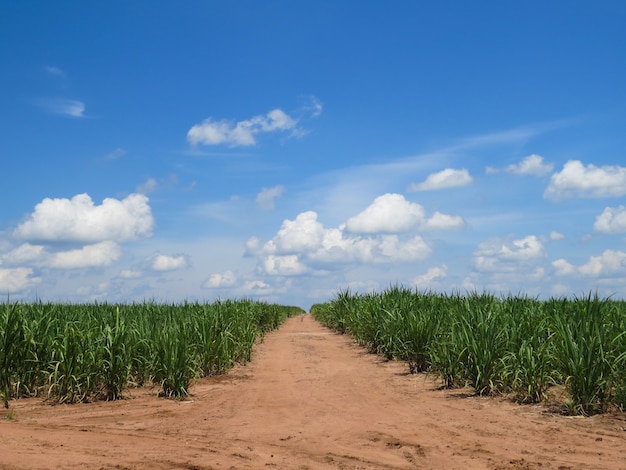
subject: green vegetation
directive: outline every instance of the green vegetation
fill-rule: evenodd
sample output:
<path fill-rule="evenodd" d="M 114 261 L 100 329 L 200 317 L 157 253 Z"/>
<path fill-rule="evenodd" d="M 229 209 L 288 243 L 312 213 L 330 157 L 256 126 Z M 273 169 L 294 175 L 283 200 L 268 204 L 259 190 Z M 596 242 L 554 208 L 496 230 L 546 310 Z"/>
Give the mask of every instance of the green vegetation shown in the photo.
<path fill-rule="evenodd" d="M 71 403 L 99 399 L 114 400 L 120 398 L 127 387 L 146 384 L 158 384 L 160 395 L 179 398 L 186 396 L 193 378 L 223 373 L 235 364 L 249 361 L 254 343 L 258 337 L 278 327 L 287 317 L 304 312 L 300 308 L 275 305 L 247 300 L 219 301 L 210 304 L 190 303 L 172 305 L 147 302 L 135 304 L 67 304 L 6 302 L 0 305 L 0 396 L 6 409 L 12 397 L 44 396 L 56 402 Z"/>
<path fill-rule="evenodd" d="M 611 406 L 626 407 L 626 302 L 604 299 L 591 295 L 582 298 L 539 300 L 519 295 L 499 298 L 488 293 L 471 293 L 464 296 L 418 292 L 400 287 L 392 287 L 383 292 L 364 295 L 341 292 L 330 302 L 313 306 L 310 313 L 318 320 L 339 332 L 351 334 L 360 345 L 387 358 L 407 361 L 411 372 L 427 371 L 438 376 L 446 387 L 472 386 L 478 394 L 511 393 L 519 402 L 530 403 L 544 401 L 551 386 L 558 385 L 566 387 L 570 400 L 567 406 L 568 412 L 587 415 L 606 411 Z"/>

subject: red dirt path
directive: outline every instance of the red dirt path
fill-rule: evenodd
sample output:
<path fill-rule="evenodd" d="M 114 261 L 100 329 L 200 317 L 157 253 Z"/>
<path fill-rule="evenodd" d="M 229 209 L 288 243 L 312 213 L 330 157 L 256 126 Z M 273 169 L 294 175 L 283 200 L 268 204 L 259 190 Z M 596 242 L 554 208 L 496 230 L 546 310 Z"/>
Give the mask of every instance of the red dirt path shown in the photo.
<path fill-rule="evenodd" d="M 422 375 L 408 376 L 404 363 L 384 362 L 353 344 L 349 337 L 332 333 L 307 315 L 289 319 L 279 331 L 269 334 L 255 350 L 252 363 L 234 369 L 227 376 L 200 380 L 191 387 L 192 396 L 184 402 L 157 398 L 153 389 L 129 390 L 128 399 L 115 402 L 51 406 L 36 398 L 12 401 L 9 413 L 0 414 L 0 469 L 233 469 L 336 469 L 626 469 L 626 417 L 621 414 L 579 418 L 551 414 L 543 406 L 521 406 L 502 399 L 472 397 L 462 391 L 441 391 L 433 380 Z"/>

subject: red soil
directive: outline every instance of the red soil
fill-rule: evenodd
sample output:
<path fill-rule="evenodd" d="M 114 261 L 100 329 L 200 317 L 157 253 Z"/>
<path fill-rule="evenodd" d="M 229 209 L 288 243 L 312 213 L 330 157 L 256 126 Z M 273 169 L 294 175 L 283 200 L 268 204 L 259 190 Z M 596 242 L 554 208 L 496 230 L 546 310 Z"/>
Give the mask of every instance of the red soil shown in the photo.
<path fill-rule="evenodd" d="M 54 469 L 58 468 L 121 469 L 218 469 L 230 468 L 341 469 L 626 469 L 626 417 L 622 413 L 588 418 L 568 417 L 552 413 L 544 406 L 518 405 L 506 400 L 471 396 L 465 391 L 438 390 L 438 383 L 423 375 L 410 376 L 404 363 L 385 362 L 354 345 L 348 337 L 330 332 L 307 315 L 290 319 L 279 331 L 269 334 L 256 348 L 252 363 L 236 368 L 226 376 L 200 380 L 191 387 L 191 397 L 183 402 L 158 398 L 154 389 L 132 389 L 123 401 L 51 406 L 38 399 L 12 400 L 10 411 L 0 414 L 0 469 Z"/>

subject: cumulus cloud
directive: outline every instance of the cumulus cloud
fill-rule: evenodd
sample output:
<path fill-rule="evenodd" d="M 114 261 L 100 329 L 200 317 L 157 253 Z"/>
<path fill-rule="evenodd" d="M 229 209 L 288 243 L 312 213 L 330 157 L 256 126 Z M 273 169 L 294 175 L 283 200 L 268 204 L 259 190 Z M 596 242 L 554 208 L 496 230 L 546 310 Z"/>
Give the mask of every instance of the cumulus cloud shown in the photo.
<path fill-rule="evenodd" d="M 521 239 L 508 241 L 496 238 L 487 241 L 480 244 L 473 254 L 474 256 L 474 264 L 477 270 L 482 271 L 509 271 L 518 269 L 519 265 L 529 263 L 541 259 L 545 257 L 545 251 L 543 245 L 537 236 L 531 235 Z"/>
<path fill-rule="evenodd" d="M 424 221 L 425 217 L 424 209 L 421 205 L 407 201 L 401 194 L 386 194 L 376 198 L 373 203 L 358 215 L 349 219 L 346 223 L 346 228 L 349 232 L 360 233 L 397 233 L 406 232 L 412 229 Z"/>
<path fill-rule="evenodd" d="M 247 120 L 239 121 L 233 124 L 231 121 L 225 120 L 216 121 L 211 118 L 206 119 L 200 124 L 196 124 L 188 131 L 187 140 L 193 145 L 203 144 L 206 145 L 217 145 L 224 144 L 232 147 L 243 146 L 251 146 L 256 145 L 256 140 L 255 136 L 262 133 L 268 133 L 280 131 L 295 131 L 298 121 L 279 109 L 275 109 L 264 115 L 259 115 Z"/>
<path fill-rule="evenodd" d="M 551 264 L 555 269 L 557 275 L 580 275 L 593 278 L 608 277 L 622 277 L 626 276 L 626 253 L 622 251 L 606 249 L 600 256 L 590 256 L 588 261 L 584 264 L 576 266 L 568 262 L 564 259 L 558 259 Z"/>
<path fill-rule="evenodd" d="M 426 229 L 454 229 L 462 227 L 465 223 L 462 217 L 448 215 L 437 212 L 429 219 L 425 216 L 425 210 L 421 205 L 408 201 L 401 194 L 385 194 L 376 198 L 370 206 L 356 216 L 350 218 L 346 223 L 346 231 L 354 233 L 370 234 L 383 233 L 404 233 L 417 228 Z"/>
<path fill-rule="evenodd" d="M 101 205 L 95 205 L 88 194 L 79 194 L 70 199 L 63 198 L 53 199 L 47 198 L 35 206 L 35 211 L 21 224 L 14 230 L 14 235 L 20 239 L 51 242 L 62 241 L 89 243 L 105 241 L 112 241 L 123 242 L 151 236 L 154 224 L 147 196 L 140 194 L 132 194 L 121 200 L 110 198 L 105 199 Z"/>
<path fill-rule="evenodd" d="M 125 269 L 120 272 L 119 276 L 124 279 L 136 279 L 141 277 L 142 276 L 142 272 L 137 270 L 131 269 Z"/>
<path fill-rule="evenodd" d="M 489 173 L 496 173 L 500 171 L 513 174 L 522 175 L 542 176 L 552 171 L 554 166 L 549 163 L 544 163 L 543 157 L 539 155 L 533 154 L 526 157 L 519 163 L 509 165 L 501 170 L 491 167 L 487 167 L 486 172 Z"/>
<path fill-rule="evenodd" d="M 549 235 L 549 239 L 552 241 L 556 241 L 561 240 L 565 238 L 565 235 L 559 232 L 555 231 L 551 231 Z"/>
<path fill-rule="evenodd" d="M 7 264 L 16 265 L 30 262 L 38 259 L 44 254 L 44 247 L 40 245 L 34 245 L 27 243 L 25 243 L 12 250 L 1 257 L 2 262 Z"/>
<path fill-rule="evenodd" d="M 552 175 L 549 185 L 544 192 L 544 198 L 558 200 L 574 197 L 594 198 L 607 197 L 619 197 L 626 194 L 626 168 L 619 166 L 606 166 L 598 167 L 592 164 L 584 166 L 579 160 L 571 160 L 566 163 L 561 171 Z"/>
<path fill-rule="evenodd" d="M 473 182 L 473 178 L 472 177 L 467 169 L 460 169 L 460 170 L 448 168 L 436 173 L 430 174 L 423 183 L 412 183 L 408 189 L 409 192 L 448 189 L 447 188 L 467 186 Z"/>
<path fill-rule="evenodd" d="M 0 268 L 0 292 L 9 294 L 20 291 L 40 282 L 42 278 L 36 277 L 31 277 L 34 271 L 30 268 L 18 267 L 20 268 L 8 269 Z"/>
<path fill-rule="evenodd" d="M 412 262 L 424 260 L 431 254 L 432 248 L 419 236 L 403 238 L 396 234 L 379 234 L 371 236 L 355 235 L 346 231 L 344 225 L 337 228 L 325 228 L 317 219 L 317 213 L 313 211 L 300 213 L 294 220 L 285 220 L 276 235 L 262 246 L 259 239 L 252 237 L 246 245 L 247 254 L 259 258 L 259 268 L 267 274 L 290 276 L 321 270 L 333 269 L 340 265 L 368 263 Z"/>
<path fill-rule="evenodd" d="M 105 266 L 109 265 L 120 258 L 121 254 L 121 249 L 118 244 L 112 241 L 105 241 L 87 245 L 77 249 L 53 251 L 41 245 L 34 245 L 27 243 L 23 244 L 0 257 L 0 261 L 5 264 L 17 266 L 22 265 L 28 265 L 45 267 L 73 269 Z"/>
<path fill-rule="evenodd" d="M 433 285 L 432 284 L 438 280 L 446 278 L 448 268 L 445 264 L 439 267 L 433 267 L 429 269 L 425 274 L 418 276 L 412 279 L 411 284 L 416 287 L 422 289 L 426 289 Z"/>
<path fill-rule="evenodd" d="M 288 254 L 312 251 L 320 246 L 324 238 L 325 230 L 322 224 L 317 221 L 317 213 L 313 211 L 309 211 L 298 214 L 295 220 L 285 220 L 277 234 L 272 241 L 269 242 L 265 250 L 270 252 L 277 251 L 284 254 Z"/>
<path fill-rule="evenodd" d="M 47 260 L 46 265 L 53 268 L 66 269 L 74 269 L 107 266 L 120 258 L 121 254 L 121 249 L 118 244 L 112 241 L 104 241 L 95 244 L 87 245 L 79 249 L 57 252 L 50 255 L 49 260 Z"/>
<path fill-rule="evenodd" d="M 210 275 L 208 279 L 204 284 L 203 287 L 211 289 L 214 289 L 226 287 L 231 287 L 235 285 L 237 281 L 236 275 L 232 271 L 228 270 L 222 273 L 215 273 Z"/>
<path fill-rule="evenodd" d="M 572 274 L 576 272 L 576 267 L 564 259 L 557 259 L 551 263 L 557 275 L 568 275 Z"/>
<path fill-rule="evenodd" d="M 308 268 L 299 260 L 298 255 L 286 255 L 282 256 L 270 255 L 266 256 L 263 261 L 263 268 L 266 273 L 270 275 L 275 275 L 290 276 L 302 274 L 308 271 Z"/>
<path fill-rule="evenodd" d="M 242 288 L 242 291 L 253 295 L 266 295 L 270 294 L 274 292 L 274 290 L 271 285 L 262 280 L 250 280 L 245 282 Z"/>
<path fill-rule="evenodd" d="M 245 249 L 244 256 L 251 257 L 255 256 L 261 252 L 262 248 L 262 241 L 258 237 L 252 236 L 246 241 L 245 245 Z"/>
<path fill-rule="evenodd" d="M 404 242 L 401 241 L 397 235 L 384 235 L 378 245 L 382 257 L 376 261 L 383 262 L 396 262 L 406 260 L 416 261 L 424 259 L 430 255 L 431 249 L 423 239 L 419 236 L 415 236 Z"/>
<path fill-rule="evenodd" d="M 603 275 L 608 276 L 618 274 L 622 275 L 626 274 L 626 253 L 615 250 L 606 250 L 599 256 L 591 256 L 588 262 L 578 268 L 578 271 L 582 274 L 588 276 L 597 277 Z"/>
<path fill-rule="evenodd" d="M 597 216 L 593 227 L 595 231 L 607 234 L 626 233 L 626 207 L 622 205 L 615 208 L 606 207 L 600 216 Z"/>
<path fill-rule="evenodd" d="M 442 230 L 446 230 L 457 229 L 465 226 L 465 220 L 460 216 L 454 216 L 443 214 L 439 212 L 435 212 L 432 217 L 427 220 L 424 225 L 424 229 Z"/>
<path fill-rule="evenodd" d="M 170 271 L 179 269 L 187 267 L 188 263 L 188 259 L 185 255 L 171 256 L 159 254 L 152 258 L 151 263 L 151 269 L 155 271 Z"/>
<path fill-rule="evenodd" d="M 279 185 L 269 188 L 263 188 L 258 194 L 256 198 L 256 203 L 258 208 L 262 210 L 273 210 L 275 207 L 275 200 L 280 197 L 284 193 L 285 189 L 283 185 Z"/>

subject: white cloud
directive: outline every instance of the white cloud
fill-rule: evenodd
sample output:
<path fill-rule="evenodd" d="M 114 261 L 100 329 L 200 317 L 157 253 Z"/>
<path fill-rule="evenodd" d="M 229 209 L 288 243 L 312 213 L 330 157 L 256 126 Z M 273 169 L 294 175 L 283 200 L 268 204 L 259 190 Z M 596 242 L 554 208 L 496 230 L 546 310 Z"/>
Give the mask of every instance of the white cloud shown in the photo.
<path fill-rule="evenodd" d="M 308 271 L 307 267 L 301 263 L 297 255 L 286 255 L 282 256 L 270 255 L 266 256 L 263 262 L 263 267 L 266 274 L 273 275 L 289 276 L 302 274 Z"/>
<path fill-rule="evenodd" d="M 566 163 L 561 171 L 552 175 L 549 185 L 544 192 L 544 198 L 558 200 L 573 197 L 599 198 L 604 197 L 619 197 L 626 194 L 626 168 L 619 166 L 606 166 L 598 167 L 592 164 L 585 166 L 578 160 L 571 160 Z"/>
<path fill-rule="evenodd" d="M 425 222 L 424 228 L 429 229 L 445 230 L 456 229 L 461 228 L 465 226 L 465 220 L 460 216 L 454 216 L 443 214 L 439 212 L 435 212 L 432 217 Z"/>
<path fill-rule="evenodd" d="M 337 228 L 326 229 L 317 219 L 317 213 L 309 211 L 300 214 L 293 220 L 285 220 L 276 235 L 261 247 L 261 242 L 256 238 L 249 239 L 246 245 L 246 255 L 258 257 L 260 269 L 267 274 L 291 276 L 321 270 L 336 269 L 339 265 L 368 263 L 375 264 L 397 262 L 414 262 L 426 259 L 432 251 L 429 245 L 419 236 L 401 238 L 395 234 L 370 236 L 352 235 L 346 232 L 344 224 Z"/>
<path fill-rule="evenodd" d="M 565 235 L 561 233 L 555 231 L 551 231 L 549 235 L 549 239 L 552 241 L 556 241 L 561 240 L 565 238 Z"/>
<path fill-rule="evenodd" d="M 626 233 L 626 207 L 622 205 L 615 208 L 607 207 L 604 209 L 603 213 L 597 216 L 593 227 L 595 231 L 607 234 Z"/>
<path fill-rule="evenodd" d="M 377 262 L 376 253 L 380 242 L 380 238 L 375 238 L 356 236 L 347 236 L 342 228 L 334 228 L 332 229 L 325 229 L 321 245 L 315 250 L 307 254 L 307 258 L 314 262 L 329 268 L 335 265 L 346 263 L 368 263 Z"/>
<path fill-rule="evenodd" d="M 106 198 L 100 206 L 96 206 L 88 194 L 79 194 L 70 199 L 61 198 L 57 199 L 47 198 L 35 206 L 35 211 L 21 224 L 13 231 L 16 237 L 27 240 L 48 241 L 66 241 L 90 243 L 111 240 L 120 242 L 129 241 L 151 236 L 154 224 L 147 196 L 139 194 L 132 194 L 121 200 Z"/>
<path fill-rule="evenodd" d="M 431 249 L 420 236 L 413 237 L 405 242 L 401 242 L 397 235 L 386 235 L 382 237 L 378 247 L 383 258 L 378 262 L 397 262 L 401 261 L 406 262 L 425 260 L 431 253 Z"/>
<path fill-rule="evenodd" d="M 119 276 L 124 279 L 137 279 L 141 277 L 142 276 L 142 272 L 137 270 L 129 269 L 125 269 L 121 271 Z"/>
<path fill-rule="evenodd" d="M 261 252 L 262 248 L 262 244 L 261 240 L 257 237 L 253 236 L 248 239 L 245 244 L 245 249 L 244 256 L 248 257 L 257 255 Z"/>
<path fill-rule="evenodd" d="M 121 254 L 121 249 L 118 244 L 112 241 L 103 241 L 103 242 L 87 245 L 79 249 L 59 252 L 51 254 L 49 259 L 46 263 L 49 267 L 64 269 L 72 269 L 107 266 L 120 258 Z"/>
<path fill-rule="evenodd" d="M 449 168 L 436 173 L 430 174 L 423 183 L 412 183 L 407 190 L 410 192 L 419 191 L 438 190 L 456 187 L 462 187 L 470 184 L 474 181 L 467 169 L 458 170 Z"/>
<path fill-rule="evenodd" d="M 158 186 L 158 182 L 153 178 L 148 178 L 145 182 L 136 187 L 136 192 L 140 194 L 148 194 L 154 191 L 155 191 Z"/>
<path fill-rule="evenodd" d="M 158 271 L 170 271 L 179 269 L 187 267 L 188 263 L 187 257 L 183 255 L 176 256 L 172 256 L 157 254 L 151 261 L 151 269 Z"/>
<path fill-rule="evenodd" d="M 246 281 L 242 289 L 243 292 L 248 293 L 254 295 L 266 295 L 274 292 L 273 288 L 269 284 L 262 280 L 249 280 L 251 281 Z"/>
<path fill-rule="evenodd" d="M 448 268 L 445 264 L 440 267 L 435 267 L 429 268 L 425 274 L 416 277 L 412 279 L 411 284 L 418 288 L 425 289 L 431 287 L 433 283 L 438 280 L 446 278 Z"/>
<path fill-rule="evenodd" d="M 287 254 L 311 251 L 317 248 L 321 245 L 324 235 L 325 230 L 322 224 L 317 221 L 317 213 L 313 211 L 309 211 L 298 214 L 295 220 L 285 220 L 282 225 L 275 238 L 266 246 L 266 251 L 272 252 L 276 250 L 283 254 Z"/>
<path fill-rule="evenodd" d="M 370 206 L 356 216 L 349 218 L 345 225 L 348 232 L 366 234 L 399 233 L 409 232 L 414 229 L 438 230 L 458 229 L 466 224 L 461 216 L 452 216 L 436 212 L 430 219 L 426 218 L 424 209 L 421 205 L 406 200 L 403 195 L 387 193 L 376 198 Z"/>
<path fill-rule="evenodd" d="M 93 267 L 106 266 L 119 259 L 121 255 L 121 250 L 118 244 L 112 241 L 104 241 L 98 243 L 86 245 L 80 248 L 69 250 L 51 251 L 40 245 L 33 245 L 25 243 L 4 255 L 0 259 L 4 263 L 11 265 L 21 265 L 28 264 L 36 266 L 71 269 Z"/>
<path fill-rule="evenodd" d="M 554 261 L 553 260 L 552 265 L 555 269 L 557 275 L 568 275 L 572 274 L 576 272 L 576 267 L 568 262 L 564 259 L 558 259 Z"/>
<path fill-rule="evenodd" d="M 499 238 L 495 238 L 482 243 L 478 247 L 473 254 L 475 267 L 480 271 L 514 271 L 519 268 L 520 264 L 530 263 L 545 257 L 545 252 L 542 244 L 538 237 L 531 235 L 521 239 L 509 241 L 504 241 Z"/>
<path fill-rule="evenodd" d="M 407 201 L 401 194 L 385 194 L 376 198 L 373 203 L 358 215 L 349 219 L 346 223 L 346 228 L 349 232 L 358 233 L 399 233 L 409 231 L 424 221 L 425 217 L 424 210 L 421 205 Z"/>
<path fill-rule="evenodd" d="M 211 289 L 214 289 L 226 287 L 231 287 L 235 285 L 237 281 L 237 278 L 233 272 L 229 270 L 222 273 L 215 273 L 210 275 L 208 279 L 204 284 L 203 287 Z"/>
<path fill-rule="evenodd" d="M 606 249 L 600 256 L 590 256 L 588 261 L 584 264 L 576 266 L 568 262 L 564 259 L 558 259 L 552 263 L 557 275 L 580 275 L 586 277 L 596 278 L 607 277 L 622 277 L 626 276 L 626 253 L 622 251 Z"/>
<path fill-rule="evenodd" d="M 626 274 L 626 253 L 614 250 L 606 250 L 599 256 L 591 256 L 586 264 L 578 267 L 578 271 L 582 274 L 588 276 L 597 277 L 602 275 L 607 276 L 618 274 L 622 275 Z"/>
<path fill-rule="evenodd" d="M 542 176 L 552 171 L 554 166 L 548 163 L 544 163 L 543 157 L 533 154 L 527 157 L 526 157 L 520 162 L 516 164 L 512 164 L 501 170 L 491 167 L 487 167 L 486 172 L 489 173 L 496 173 L 500 171 L 513 174 L 523 175 Z"/>
<path fill-rule="evenodd" d="M 285 190 L 284 186 L 279 185 L 269 188 L 263 188 L 258 194 L 256 198 L 256 203 L 258 208 L 262 210 L 273 210 L 275 207 L 275 199 L 279 198 L 283 194 Z"/>
<path fill-rule="evenodd" d="M 44 252 L 44 247 L 39 245 L 32 245 L 28 243 L 24 243 L 1 257 L 2 262 L 15 265 L 33 261 L 41 257 Z"/>
<path fill-rule="evenodd" d="M 33 270 L 30 268 L 18 267 L 20 268 L 8 269 L 0 268 L 0 293 L 9 294 L 20 291 L 40 282 L 42 278 L 36 277 L 32 277 Z"/>
<path fill-rule="evenodd" d="M 215 121 L 209 117 L 200 124 L 196 124 L 188 131 L 187 140 L 193 145 L 201 144 L 208 145 L 216 145 L 225 144 L 233 147 L 240 146 L 251 146 L 256 144 L 255 135 L 279 131 L 295 130 L 298 121 L 279 109 L 275 109 L 264 115 L 256 116 L 248 120 L 240 121 L 234 124 L 226 120 Z"/>

